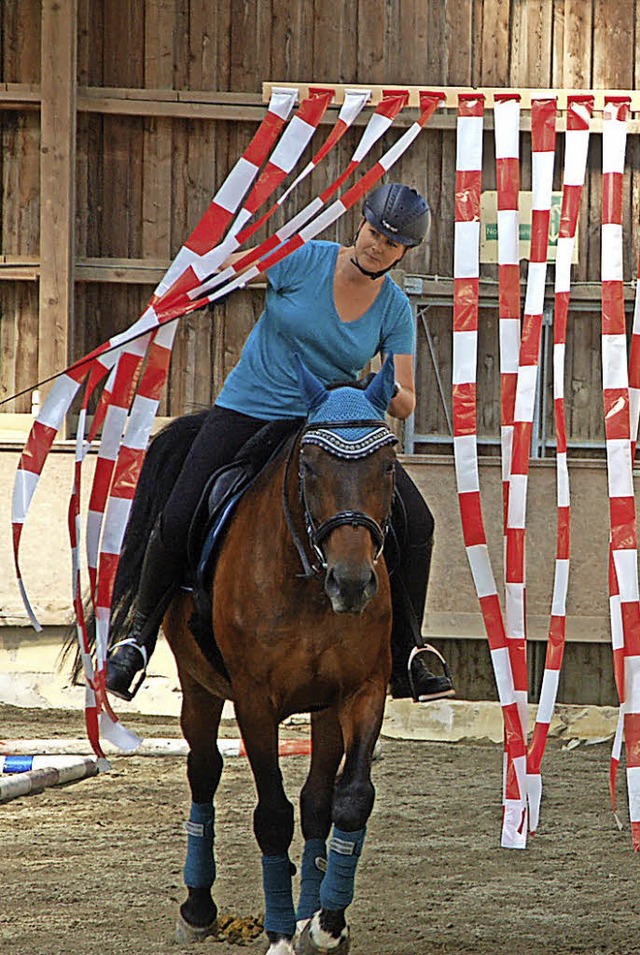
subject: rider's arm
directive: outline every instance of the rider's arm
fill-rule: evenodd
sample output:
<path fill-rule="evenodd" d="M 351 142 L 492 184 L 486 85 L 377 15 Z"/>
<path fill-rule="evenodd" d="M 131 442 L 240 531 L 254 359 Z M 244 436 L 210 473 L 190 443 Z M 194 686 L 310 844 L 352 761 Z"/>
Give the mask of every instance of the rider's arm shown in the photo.
<path fill-rule="evenodd" d="M 396 393 L 389 406 L 388 413 L 393 417 L 400 419 L 406 419 L 414 411 L 416 403 L 413 358 L 412 354 L 394 355 L 394 362 L 396 382 Z"/>

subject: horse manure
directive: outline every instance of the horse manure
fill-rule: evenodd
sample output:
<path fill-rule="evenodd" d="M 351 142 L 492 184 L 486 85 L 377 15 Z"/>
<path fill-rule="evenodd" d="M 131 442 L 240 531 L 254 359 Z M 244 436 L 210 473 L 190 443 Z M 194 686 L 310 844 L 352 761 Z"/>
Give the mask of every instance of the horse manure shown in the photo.
<path fill-rule="evenodd" d="M 218 929 L 217 940 L 239 945 L 248 945 L 262 934 L 264 928 L 263 915 L 256 916 L 240 917 L 229 914 L 218 914 Z"/>

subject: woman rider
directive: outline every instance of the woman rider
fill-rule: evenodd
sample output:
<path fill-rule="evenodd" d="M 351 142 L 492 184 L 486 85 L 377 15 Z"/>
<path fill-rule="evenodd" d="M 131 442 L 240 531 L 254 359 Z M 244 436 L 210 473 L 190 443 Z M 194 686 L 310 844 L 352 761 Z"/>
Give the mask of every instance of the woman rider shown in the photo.
<path fill-rule="evenodd" d="M 430 210 L 425 200 L 414 190 L 401 184 L 386 184 L 378 188 L 364 201 L 362 222 L 350 247 L 327 241 L 311 241 L 269 269 L 264 311 L 245 343 L 240 360 L 226 380 L 190 450 L 179 477 L 150 536 L 142 568 L 133 626 L 129 638 L 113 647 L 107 663 L 107 688 L 116 695 L 130 700 L 141 682 L 131 689 L 136 674 L 144 670 L 154 648 L 161 619 L 185 565 L 189 525 L 210 474 L 227 464 L 267 421 L 305 417 L 306 410 L 299 392 L 292 355 L 297 352 L 310 370 L 325 383 L 353 381 L 376 354 L 394 353 L 396 390 L 388 410 L 393 417 L 405 420 L 415 408 L 414 362 L 415 328 L 408 298 L 386 273 L 401 262 L 407 249 L 419 245 L 430 225 Z M 393 615 L 391 693 L 395 696 L 434 699 L 455 693 L 448 675 L 436 676 L 425 667 L 422 654 L 409 654 L 420 643 L 433 538 L 434 519 L 423 498 L 400 464 L 396 468 L 396 487 L 407 521 L 391 576 Z M 246 253 L 235 253 L 224 265 L 229 265 Z"/>

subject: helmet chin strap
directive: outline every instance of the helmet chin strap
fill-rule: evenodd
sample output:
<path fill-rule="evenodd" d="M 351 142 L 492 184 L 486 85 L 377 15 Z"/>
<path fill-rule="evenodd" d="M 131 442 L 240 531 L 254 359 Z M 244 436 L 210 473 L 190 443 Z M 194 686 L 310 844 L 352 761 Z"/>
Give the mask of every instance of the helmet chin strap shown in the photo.
<path fill-rule="evenodd" d="M 381 271 L 374 272 L 364 269 L 357 260 L 354 254 L 350 259 L 351 263 L 364 275 L 372 280 L 375 280 L 383 276 L 397 265 L 401 260 L 402 256 L 389 266 Z"/>

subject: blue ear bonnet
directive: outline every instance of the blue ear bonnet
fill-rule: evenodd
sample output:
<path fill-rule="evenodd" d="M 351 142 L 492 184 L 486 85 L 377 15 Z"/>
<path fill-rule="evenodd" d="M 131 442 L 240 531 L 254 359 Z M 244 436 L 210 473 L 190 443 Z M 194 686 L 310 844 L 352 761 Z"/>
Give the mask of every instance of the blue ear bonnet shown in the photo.
<path fill-rule="evenodd" d="M 302 444 L 317 444 L 332 454 L 345 458 L 359 458 L 369 455 L 384 445 L 397 444 L 397 439 L 387 426 L 384 419 L 385 410 L 392 397 L 395 384 L 392 359 L 388 358 L 381 371 L 365 390 L 348 386 L 340 387 L 329 390 L 308 370 L 296 356 L 301 391 L 307 403 L 309 411 Z"/>

